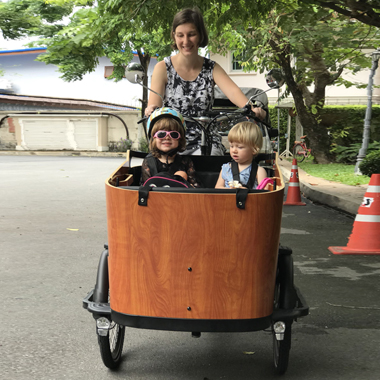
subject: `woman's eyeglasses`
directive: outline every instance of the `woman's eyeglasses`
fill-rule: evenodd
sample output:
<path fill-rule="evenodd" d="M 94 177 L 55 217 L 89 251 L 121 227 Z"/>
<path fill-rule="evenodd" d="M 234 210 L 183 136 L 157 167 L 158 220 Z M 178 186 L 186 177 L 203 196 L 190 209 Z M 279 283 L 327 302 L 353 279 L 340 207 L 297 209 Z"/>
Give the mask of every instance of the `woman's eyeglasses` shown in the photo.
<path fill-rule="evenodd" d="M 153 137 L 155 138 L 162 139 L 166 138 L 169 134 L 170 138 L 171 138 L 176 140 L 180 138 L 181 136 L 179 132 L 175 131 L 166 131 L 162 130 L 156 132 Z"/>

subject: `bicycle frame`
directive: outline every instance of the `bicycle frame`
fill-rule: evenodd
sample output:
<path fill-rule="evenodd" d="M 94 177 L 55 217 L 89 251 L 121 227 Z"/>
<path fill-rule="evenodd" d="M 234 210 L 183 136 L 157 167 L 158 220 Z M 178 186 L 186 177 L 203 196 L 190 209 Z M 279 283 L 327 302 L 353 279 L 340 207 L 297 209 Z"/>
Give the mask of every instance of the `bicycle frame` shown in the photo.
<path fill-rule="evenodd" d="M 306 158 L 308 158 L 311 153 L 311 149 L 307 148 L 305 141 L 301 137 L 300 141 L 295 141 L 292 150 L 294 159 L 295 158 L 301 162 Z M 301 149 L 297 149 L 298 146 Z"/>

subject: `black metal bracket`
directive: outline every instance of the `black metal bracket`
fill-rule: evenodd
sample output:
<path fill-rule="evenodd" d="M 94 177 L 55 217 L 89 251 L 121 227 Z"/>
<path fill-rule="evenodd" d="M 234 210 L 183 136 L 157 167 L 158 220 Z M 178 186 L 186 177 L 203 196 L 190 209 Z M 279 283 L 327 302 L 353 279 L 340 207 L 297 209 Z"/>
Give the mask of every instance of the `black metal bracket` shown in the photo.
<path fill-rule="evenodd" d="M 245 205 L 246 201 L 249 191 L 249 189 L 243 188 L 238 188 L 236 191 L 236 206 L 240 209 L 245 209 Z"/>
<path fill-rule="evenodd" d="M 94 290 L 93 288 L 86 296 L 83 300 L 83 308 L 87 309 L 90 313 L 92 313 L 95 319 L 99 317 L 100 316 L 105 316 L 109 318 L 110 318 L 111 314 L 111 310 L 110 305 L 108 302 L 94 302 L 93 296 Z"/>
<path fill-rule="evenodd" d="M 140 186 L 139 188 L 138 205 L 141 206 L 147 206 L 147 202 L 149 194 L 149 190 L 150 192 L 152 188 L 147 186 L 147 187 Z"/>

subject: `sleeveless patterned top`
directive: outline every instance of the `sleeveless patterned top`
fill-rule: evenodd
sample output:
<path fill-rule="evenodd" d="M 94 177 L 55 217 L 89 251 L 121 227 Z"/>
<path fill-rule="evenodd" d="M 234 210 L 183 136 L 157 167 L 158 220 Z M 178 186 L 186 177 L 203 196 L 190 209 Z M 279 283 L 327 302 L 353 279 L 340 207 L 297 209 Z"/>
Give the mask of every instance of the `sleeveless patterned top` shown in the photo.
<path fill-rule="evenodd" d="M 186 81 L 181 78 L 173 67 L 170 56 L 164 58 L 166 66 L 168 82 L 165 89 L 164 100 L 164 107 L 172 108 L 184 115 L 193 116 L 202 116 L 205 112 L 211 109 L 214 99 L 214 87 L 215 83 L 213 79 L 213 69 L 216 63 L 208 58 L 204 58 L 203 66 L 197 78 L 193 81 Z M 201 129 L 194 123 L 186 122 L 187 128 L 186 133 L 187 145 L 199 145 L 201 138 Z M 221 137 L 217 131 L 215 126 L 211 131 L 213 145 L 217 145 L 221 144 Z"/>

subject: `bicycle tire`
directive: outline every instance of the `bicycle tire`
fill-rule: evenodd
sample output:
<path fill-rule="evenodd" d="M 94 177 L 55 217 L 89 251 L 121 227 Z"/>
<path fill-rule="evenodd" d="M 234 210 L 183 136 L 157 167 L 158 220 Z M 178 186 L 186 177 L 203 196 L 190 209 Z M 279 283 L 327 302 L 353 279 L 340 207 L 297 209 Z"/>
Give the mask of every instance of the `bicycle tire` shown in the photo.
<path fill-rule="evenodd" d="M 273 336 L 273 354 L 275 373 L 279 375 L 283 375 L 286 371 L 288 367 L 289 360 L 289 356 L 291 345 L 291 331 L 292 323 L 287 321 L 284 335 L 283 340 L 277 340 L 274 331 L 272 332 Z"/>
<path fill-rule="evenodd" d="M 294 309 L 297 303 L 294 285 L 294 270 L 293 259 L 291 255 L 281 255 L 280 253 L 278 261 L 278 270 L 276 280 L 274 298 L 274 309 L 282 309 L 287 310 Z M 275 373 L 281 375 L 285 373 L 288 367 L 290 350 L 291 348 L 291 338 L 292 320 L 285 321 L 285 332 L 282 340 L 277 340 L 272 323 L 273 347 L 273 357 Z"/>
<path fill-rule="evenodd" d="M 297 159 L 297 162 L 303 162 L 305 158 L 305 151 L 301 144 L 296 144 L 293 149 L 293 157 Z"/>
<path fill-rule="evenodd" d="M 122 357 L 123 346 L 125 333 L 125 326 L 122 326 L 113 322 L 112 323 L 112 328 L 108 332 L 107 336 L 98 336 L 98 342 L 100 350 L 101 357 L 103 362 L 105 366 L 111 369 L 116 369 L 120 365 Z"/>

